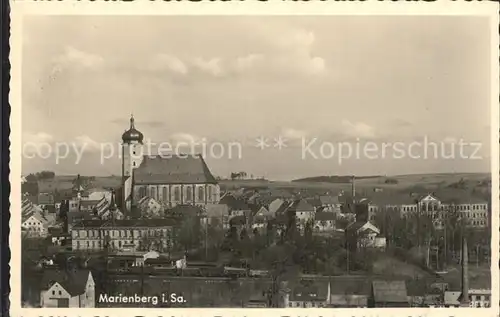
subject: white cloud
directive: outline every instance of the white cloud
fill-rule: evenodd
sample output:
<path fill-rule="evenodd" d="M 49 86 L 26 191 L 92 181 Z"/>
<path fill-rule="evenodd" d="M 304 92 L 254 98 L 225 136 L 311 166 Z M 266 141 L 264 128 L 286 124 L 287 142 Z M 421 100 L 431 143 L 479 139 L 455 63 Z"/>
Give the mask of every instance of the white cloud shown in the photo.
<path fill-rule="evenodd" d="M 22 138 L 24 143 L 30 143 L 34 144 L 49 143 L 53 141 L 54 139 L 55 138 L 51 135 L 47 133 L 43 132 L 34 133 L 28 132 L 24 132 Z"/>
<path fill-rule="evenodd" d="M 301 139 L 307 136 L 307 133 L 304 131 L 294 129 L 290 128 L 285 128 L 283 129 L 282 130 L 282 136 L 288 139 L 292 140 Z"/>
<path fill-rule="evenodd" d="M 190 143 L 195 143 L 201 140 L 202 139 L 197 136 L 187 133 L 179 132 L 181 133 L 175 133 L 170 136 L 170 139 L 175 143 L 187 143 L 192 144 Z"/>
<path fill-rule="evenodd" d="M 224 72 L 221 64 L 222 60 L 219 58 L 203 59 L 205 58 L 198 57 L 193 60 L 193 66 L 205 73 L 207 73 L 214 76 L 219 76 L 223 75 Z"/>
<path fill-rule="evenodd" d="M 149 65 L 152 70 L 167 70 L 178 74 L 185 75 L 189 72 L 188 67 L 180 58 L 166 54 L 157 54 L 152 60 Z"/>
<path fill-rule="evenodd" d="M 262 54 L 250 54 L 245 56 L 237 57 L 234 64 L 235 64 L 235 69 L 238 71 L 245 71 L 253 69 L 254 67 L 258 65 L 258 63 L 263 61 L 264 57 Z"/>
<path fill-rule="evenodd" d="M 55 67 L 56 69 L 68 67 L 73 67 L 91 69 L 95 69 L 100 67 L 104 64 L 104 60 L 101 56 L 79 50 L 73 47 L 67 46 L 64 53 L 54 58 Z"/>
<path fill-rule="evenodd" d="M 350 137 L 361 138 L 372 138 L 376 137 L 376 133 L 374 128 L 371 126 L 365 123 L 361 122 L 352 122 L 346 119 L 343 119 L 341 123 L 342 133 Z"/>
<path fill-rule="evenodd" d="M 86 135 L 82 135 L 75 138 L 75 145 L 81 148 L 85 151 L 93 151 L 100 150 L 101 148 L 101 144 L 93 139 Z"/>

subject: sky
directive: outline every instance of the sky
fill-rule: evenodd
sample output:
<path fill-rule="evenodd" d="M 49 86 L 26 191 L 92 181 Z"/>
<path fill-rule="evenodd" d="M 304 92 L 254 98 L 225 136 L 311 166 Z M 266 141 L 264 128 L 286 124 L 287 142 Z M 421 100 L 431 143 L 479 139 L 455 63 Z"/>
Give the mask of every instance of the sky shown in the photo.
<path fill-rule="evenodd" d="M 175 145 L 181 142 L 205 142 L 210 150 L 201 151 L 214 175 L 225 177 L 236 171 L 245 171 L 248 175 L 282 180 L 321 175 L 392 175 L 418 173 L 485 172 L 490 171 L 490 70 L 488 20 L 476 17 L 426 16 L 323 16 L 319 17 L 253 16 L 34 16 L 25 19 L 23 28 L 22 101 L 23 173 L 52 170 L 58 174 L 117 175 L 121 173 L 119 156 L 102 152 L 112 145 L 117 149 L 123 132 L 129 127 L 129 118 L 133 113 L 136 127 L 151 142 Z M 466 143 L 464 154 L 448 157 L 438 154 L 430 157 L 423 155 L 424 144 L 410 154 L 410 144 L 424 140 L 437 142 L 439 149 Z M 341 158 L 339 142 L 347 142 L 352 149 L 372 142 L 377 154 L 352 154 Z M 380 152 L 383 144 L 401 143 L 406 152 L 402 157 Z M 259 148 L 256 138 L 263 138 L 265 147 Z M 217 156 L 209 148 L 217 143 Z"/>

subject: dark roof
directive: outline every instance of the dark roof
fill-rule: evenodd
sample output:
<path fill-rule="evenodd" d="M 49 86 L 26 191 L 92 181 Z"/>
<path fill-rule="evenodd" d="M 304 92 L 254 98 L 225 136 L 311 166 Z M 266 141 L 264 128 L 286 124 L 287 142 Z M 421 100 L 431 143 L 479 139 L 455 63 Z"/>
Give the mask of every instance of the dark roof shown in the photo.
<path fill-rule="evenodd" d="M 70 224 L 78 222 L 85 220 L 92 220 L 94 217 L 94 215 L 88 212 L 79 211 L 76 211 L 72 212 L 68 212 L 67 215 L 67 220 Z"/>
<path fill-rule="evenodd" d="M 330 284 L 331 290 L 330 290 L 332 295 L 346 295 L 344 294 L 353 295 L 370 295 L 372 286 L 370 280 L 365 277 L 347 276 L 343 276 L 338 278 L 333 277 Z"/>
<path fill-rule="evenodd" d="M 336 215 L 332 212 L 316 212 L 315 215 L 315 220 L 318 221 L 336 220 Z"/>
<path fill-rule="evenodd" d="M 176 205 L 176 206 L 170 209 L 167 213 L 172 213 L 170 214 L 176 215 L 190 217 L 198 216 L 204 213 L 203 209 L 197 206 L 191 205 Z"/>
<path fill-rule="evenodd" d="M 141 143 L 142 145 L 143 139 L 144 137 L 142 133 L 136 129 L 135 128 L 134 121 L 135 121 L 133 116 L 131 116 L 130 121 L 130 125 L 129 129 L 125 131 L 122 135 L 122 140 L 124 143 L 137 142 Z"/>
<path fill-rule="evenodd" d="M 326 281 L 308 281 L 306 282 L 302 281 L 303 284 L 293 287 L 292 291 L 290 295 L 290 301 L 323 301 L 327 300 L 327 296 L 328 282 Z"/>
<path fill-rule="evenodd" d="M 319 199 L 322 205 L 335 205 L 340 203 L 339 200 L 340 199 L 336 196 L 320 196 L 320 198 Z"/>
<path fill-rule="evenodd" d="M 283 214 L 291 207 L 292 203 L 293 202 L 284 201 L 276 211 L 276 214 Z"/>
<path fill-rule="evenodd" d="M 42 290 L 46 290 L 50 288 L 54 283 L 58 283 L 72 296 L 80 295 L 85 293 L 85 289 L 89 276 L 90 270 L 81 270 L 67 271 L 52 269 L 46 269 L 43 273 L 42 281 L 40 286 Z"/>
<path fill-rule="evenodd" d="M 407 291 L 405 281 L 384 281 L 380 280 L 378 281 L 373 281 L 372 283 L 374 299 L 376 303 L 408 303 Z"/>
<path fill-rule="evenodd" d="M 218 183 L 210 171 L 201 155 L 173 155 L 168 157 L 154 156 L 144 156 L 143 160 L 139 167 L 134 170 L 134 184 L 185 184 Z"/>
<path fill-rule="evenodd" d="M 229 221 L 230 225 L 245 225 L 247 222 L 247 220 L 245 216 L 233 216 Z"/>
<path fill-rule="evenodd" d="M 92 228 L 111 227 L 118 228 L 141 227 L 168 227 L 175 226 L 179 224 L 178 220 L 171 218 L 165 218 L 163 219 L 142 219 L 134 220 L 136 219 L 114 220 L 85 220 L 75 224 L 73 228 Z"/>
<path fill-rule="evenodd" d="M 251 209 L 248 204 L 247 204 L 241 199 L 236 198 L 229 194 L 223 197 L 219 202 L 219 204 L 222 204 L 227 205 L 230 210 L 251 210 Z"/>
<path fill-rule="evenodd" d="M 302 200 L 297 200 L 292 203 L 290 207 L 290 210 L 302 212 L 313 212 L 315 211 L 314 207 L 310 204 L 304 199 L 300 199 Z"/>
<path fill-rule="evenodd" d="M 318 208 L 322 206 L 322 203 L 320 199 L 318 198 L 309 198 L 308 200 L 307 198 L 307 202 L 311 205 Z"/>

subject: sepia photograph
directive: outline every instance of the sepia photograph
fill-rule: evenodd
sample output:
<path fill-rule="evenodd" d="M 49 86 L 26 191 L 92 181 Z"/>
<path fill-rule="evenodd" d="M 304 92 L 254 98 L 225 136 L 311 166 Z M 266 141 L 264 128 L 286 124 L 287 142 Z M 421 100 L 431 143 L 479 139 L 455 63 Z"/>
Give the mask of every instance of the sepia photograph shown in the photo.
<path fill-rule="evenodd" d="M 28 15 L 22 20 L 20 141 L 22 145 L 19 171 L 20 202 L 10 212 L 20 219 L 11 223 L 11 237 L 20 249 L 19 278 L 22 308 L 475 308 L 495 307 L 491 268 L 499 269 L 493 235 L 497 229 L 497 189 L 492 191 L 492 175 L 498 179 L 498 133 L 498 110 L 492 110 L 492 92 L 497 91 L 492 80 L 492 36 L 498 35 L 489 16 L 457 15 Z"/>

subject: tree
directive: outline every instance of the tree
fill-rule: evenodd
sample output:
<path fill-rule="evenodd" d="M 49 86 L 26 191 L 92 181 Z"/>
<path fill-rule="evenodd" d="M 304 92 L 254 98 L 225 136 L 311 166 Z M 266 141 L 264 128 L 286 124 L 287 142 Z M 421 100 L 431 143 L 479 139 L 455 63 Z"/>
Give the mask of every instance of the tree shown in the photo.
<path fill-rule="evenodd" d="M 47 180 L 54 179 L 55 175 L 56 174 L 52 171 L 49 171 L 46 170 L 36 173 L 36 176 L 37 180 Z"/>
<path fill-rule="evenodd" d="M 30 174 L 25 177 L 27 178 L 25 178 L 27 182 L 37 182 L 38 180 L 37 176 L 35 174 L 31 173 Z"/>
<path fill-rule="evenodd" d="M 183 219 L 179 232 L 179 236 L 178 236 L 180 244 L 183 246 L 185 251 L 187 251 L 194 247 L 198 247 L 200 242 L 201 230 L 199 218 L 196 216 L 188 216 Z"/>

